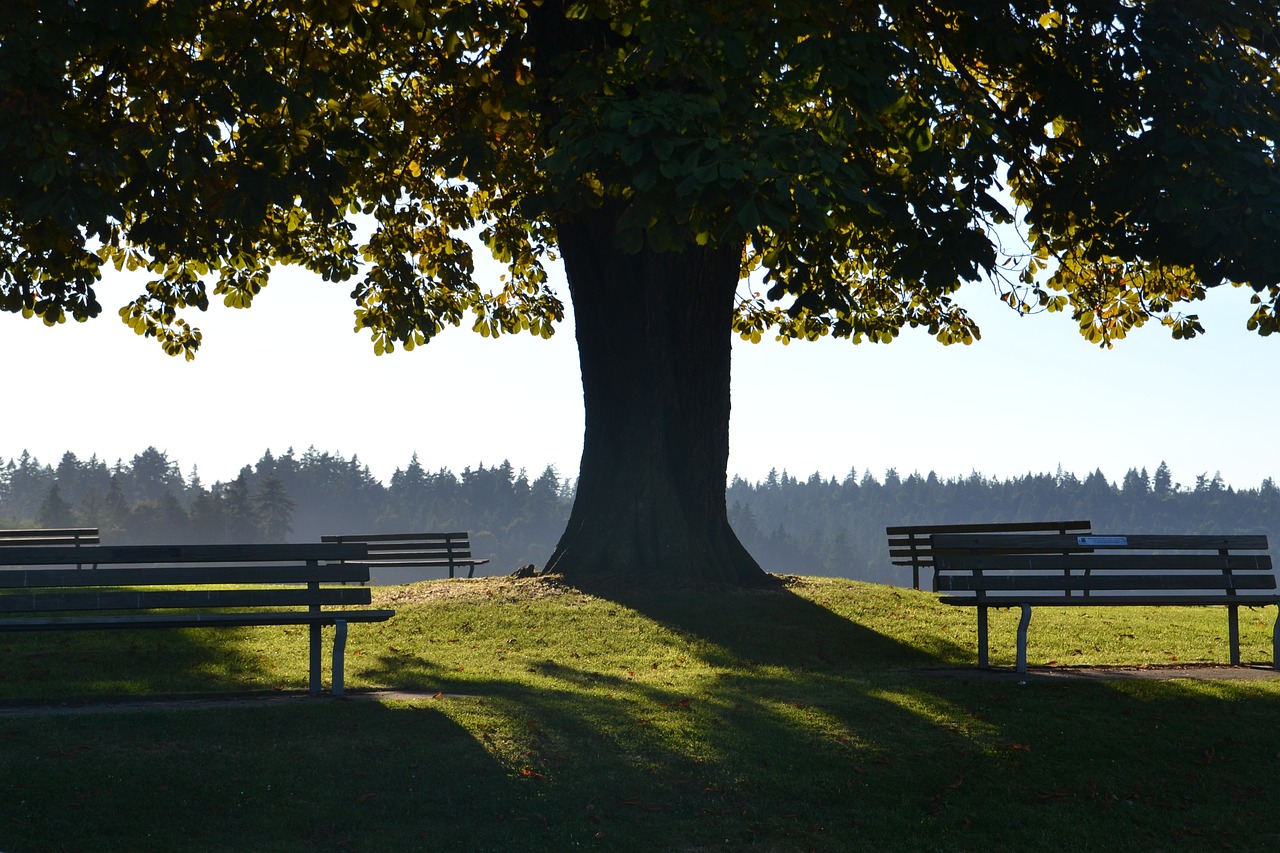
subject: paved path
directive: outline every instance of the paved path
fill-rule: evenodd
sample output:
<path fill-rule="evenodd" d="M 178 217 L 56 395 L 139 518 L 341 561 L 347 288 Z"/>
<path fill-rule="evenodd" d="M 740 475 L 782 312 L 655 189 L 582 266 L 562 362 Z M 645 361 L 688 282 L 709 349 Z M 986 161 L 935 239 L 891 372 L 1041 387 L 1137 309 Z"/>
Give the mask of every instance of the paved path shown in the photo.
<path fill-rule="evenodd" d="M 72 701 L 54 704 L 20 704 L 0 706 L 0 718 L 21 716 L 72 715 L 102 713 L 119 713 L 179 709 L 240 708 L 311 702 L 382 701 L 424 701 L 453 695 L 439 693 L 389 690 L 347 691 L 343 697 L 333 697 L 328 695 L 312 696 L 306 691 L 282 693 L 264 693 L 144 698 L 114 701 Z"/>

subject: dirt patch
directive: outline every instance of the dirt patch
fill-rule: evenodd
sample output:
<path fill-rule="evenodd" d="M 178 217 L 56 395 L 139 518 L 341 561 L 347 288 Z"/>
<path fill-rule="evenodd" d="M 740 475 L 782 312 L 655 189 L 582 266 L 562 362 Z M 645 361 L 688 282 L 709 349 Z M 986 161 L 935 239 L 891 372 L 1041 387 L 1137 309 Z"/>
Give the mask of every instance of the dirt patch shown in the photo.
<path fill-rule="evenodd" d="M 535 578 L 491 577 L 468 579 L 461 578 L 423 581 L 404 585 L 373 588 L 374 604 L 384 606 L 399 604 L 440 602 L 525 601 L 585 595 L 581 591 L 567 584 L 559 576 L 549 575 Z"/>

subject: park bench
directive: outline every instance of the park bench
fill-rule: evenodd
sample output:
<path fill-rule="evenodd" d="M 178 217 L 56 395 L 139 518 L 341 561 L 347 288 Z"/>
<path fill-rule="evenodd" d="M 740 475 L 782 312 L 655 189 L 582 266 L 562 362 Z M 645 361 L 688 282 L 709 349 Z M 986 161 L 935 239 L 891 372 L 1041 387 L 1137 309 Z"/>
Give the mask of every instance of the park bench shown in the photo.
<path fill-rule="evenodd" d="M 395 614 L 391 610 L 351 608 L 371 603 L 371 590 L 358 584 L 368 580 L 368 567 L 361 562 L 365 546 L 313 544 L 12 547 L 0 549 L 0 632 L 306 625 L 310 628 L 310 693 L 321 692 L 321 626 L 335 626 L 331 694 L 342 696 L 347 623 L 384 621 Z M 83 564 L 96 565 L 95 570 L 76 568 Z"/>
<path fill-rule="evenodd" d="M 0 547 L 19 546 L 75 546 L 100 544 L 99 528 L 26 528 L 24 529 L 0 529 Z"/>
<path fill-rule="evenodd" d="M 1264 553 L 1268 547 L 1266 535 L 1166 535 L 940 534 L 933 536 L 938 591 L 944 604 L 977 607 L 978 666 L 988 668 L 987 610 L 993 607 L 1020 607 L 1021 617 L 1017 632 L 1016 671 L 1026 673 L 1027 637 L 1032 607 L 1125 606 L 1223 606 L 1227 607 L 1231 665 L 1240 665 L 1238 608 L 1280 604 L 1270 556 Z M 1280 668 L 1280 619 L 1273 628 L 1273 667 Z"/>
<path fill-rule="evenodd" d="M 100 543 L 99 528 L 27 528 L 23 529 L 0 529 L 0 547 L 78 547 L 84 545 L 96 545 Z M 77 563 L 77 568 L 82 567 L 84 563 Z"/>
<path fill-rule="evenodd" d="M 468 532 L 436 533 L 327 535 L 320 537 L 323 543 L 360 543 L 368 546 L 368 556 L 361 558 L 378 580 L 377 573 L 381 572 L 385 578 L 388 570 L 398 570 L 401 574 L 413 570 L 447 568 L 449 577 L 454 579 L 456 570 L 466 569 L 468 578 L 473 577 L 475 566 L 487 563 L 489 559 L 476 559 L 472 555 Z"/>
<path fill-rule="evenodd" d="M 890 556 L 893 565 L 912 567 L 912 588 L 920 590 L 920 577 L 921 569 L 934 569 L 934 554 L 931 538 L 934 534 L 1037 533 L 1056 533 L 1060 534 L 1087 533 L 1092 529 L 1089 520 L 1047 521 L 994 523 L 890 526 L 886 528 Z M 937 591 L 935 571 L 934 591 Z"/>

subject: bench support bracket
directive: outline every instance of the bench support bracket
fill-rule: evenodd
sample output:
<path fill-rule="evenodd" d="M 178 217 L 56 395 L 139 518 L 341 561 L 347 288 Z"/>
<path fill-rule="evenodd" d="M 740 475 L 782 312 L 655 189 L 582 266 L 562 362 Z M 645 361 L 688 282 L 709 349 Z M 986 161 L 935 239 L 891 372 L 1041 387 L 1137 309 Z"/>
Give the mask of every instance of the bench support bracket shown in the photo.
<path fill-rule="evenodd" d="M 988 645 L 988 619 L 987 606 L 979 605 L 977 611 L 977 631 L 978 665 L 980 669 L 989 669 Z"/>
<path fill-rule="evenodd" d="M 1025 674 L 1027 670 L 1027 647 L 1028 631 L 1031 618 L 1031 607 L 1027 604 L 1020 604 L 1021 614 L 1017 632 L 1017 647 L 1016 672 Z"/>
<path fill-rule="evenodd" d="M 1228 605 L 1230 661 L 1232 666 L 1239 666 L 1241 662 L 1238 610 L 1238 605 Z"/>
<path fill-rule="evenodd" d="M 1280 614 L 1278 614 L 1277 620 L 1273 627 L 1273 670 L 1280 670 Z"/>
<path fill-rule="evenodd" d="M 332 674 L 332 682 L 331 695 L 335 697 L 342 697 L 344 690 L 344 674 L 345 648 L 347 636 L 347 622 L 343 620 L 335 620 L 335 635 L 333 649 Z"/>
<path fill-rule="evenodd" d="M 319 695 L 321 691 L 321 640 L 322 626 L 319 622 L 310 624 L 309 629 L 310 634 L 309 647 L 309 691 L 311 695 Z"/>

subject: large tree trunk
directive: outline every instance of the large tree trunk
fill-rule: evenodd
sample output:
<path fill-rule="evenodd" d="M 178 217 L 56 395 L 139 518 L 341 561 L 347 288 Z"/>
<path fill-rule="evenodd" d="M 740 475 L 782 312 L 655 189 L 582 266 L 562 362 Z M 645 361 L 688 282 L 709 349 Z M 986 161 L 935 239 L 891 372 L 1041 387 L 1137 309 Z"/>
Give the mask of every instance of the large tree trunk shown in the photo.
<path fill-rule="evenodd" d="M 728 522 L 725 499 L 729 444 L 731 312 L 740 269 L 741 246 L 700 247 L 693 242 L 682 252 L 623 254 L 614 245 L 616 213 L 608 206 L 558 226 L 558 241 L 566 269 L 574 311 L 584 390 L 585 438 L 576 497 L 569 523 L 547 567 L 576 583 L 641 586 L 695 584 L 761 585 L 769 579 L 738 540 Z"/>

